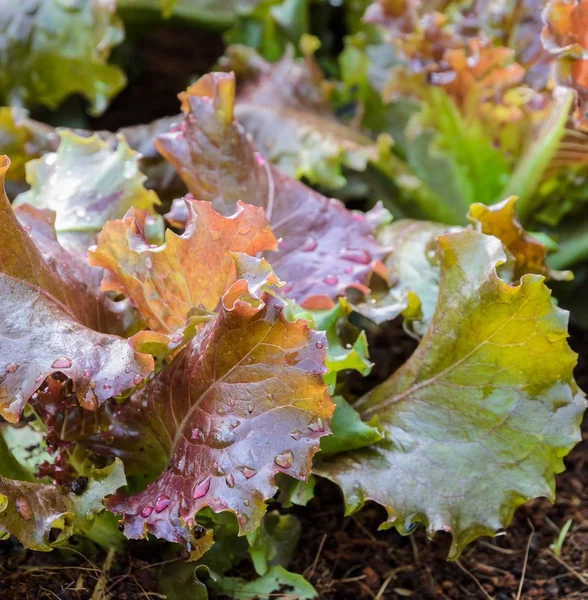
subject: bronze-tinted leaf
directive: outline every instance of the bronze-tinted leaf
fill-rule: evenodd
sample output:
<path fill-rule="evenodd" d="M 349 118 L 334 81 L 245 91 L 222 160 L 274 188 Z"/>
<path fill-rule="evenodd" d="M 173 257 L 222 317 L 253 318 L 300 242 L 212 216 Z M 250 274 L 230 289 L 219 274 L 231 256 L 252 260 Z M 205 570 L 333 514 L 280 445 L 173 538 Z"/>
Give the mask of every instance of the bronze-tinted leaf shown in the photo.
<path fill-rule="evenodd" d="M 263 210 L 257 207 L 239 204 L 236 213 L 230 217 L 224 217 L 216 212 L 209 202 L 185 199 L 188 216 L 185 232 L 180 236 L 167 229 L 164 246 L 152 246 L 145 237 L 144 228 L 145 212 L 131 210 L 124 219 L 107 223 L 98 238 L 97 247 L 88 253 L 90 264 L 104 267 L 107 272 L 102 285 L 102 289 L 121 293 L 128 297 L 152 330 L 164 333 L 173 332 L 183 327 L 191 309 L 196 308 L 211 311 L 217 307 L 220 298 L 235 281 L 236 273 L 232 252 L 252 254 L 277 248 L 277 241 L 271 231 Z"/>

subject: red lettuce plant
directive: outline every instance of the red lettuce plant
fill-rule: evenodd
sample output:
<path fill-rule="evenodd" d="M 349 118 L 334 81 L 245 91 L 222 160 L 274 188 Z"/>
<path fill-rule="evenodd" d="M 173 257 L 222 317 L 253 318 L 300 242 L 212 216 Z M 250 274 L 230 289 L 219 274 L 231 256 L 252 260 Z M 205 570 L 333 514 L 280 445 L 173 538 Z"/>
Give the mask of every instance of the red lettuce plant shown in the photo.
<path fill-rule="evenodd" d="M 259 153 L 235 115 L 239 102 L 233 73 L 211 73 L 180 94 L 182 117 L 153 143 L 186 184 L 190 194 L 174 202 L 163 237 L 157 196 L 144 188 L 137 155 L 126 144 L 62 133 L 58 148 L 26 166 L 31 190 L 11 204 L 0 195 L 0 409 L 6 421 L 0 487 L 0 528 L 29 547 L 47 550 L 78 532 L 103 545 L 151 535 L 183 546 L 187 558 L 209 569 L 216 589 L 270 592 L 286 582 L 303 598 L 315 596 L 308 583 L 284 569 L 300 531 L 293 516 L 267 511 L 267 503 L 305 503 L 314 494 L 314 474 L 332 480 L 342 487 L 349 514 L 371 499 L 387 508 L 386 523 L 407 535 L 421 522 L 431 536 L 442 530 L 452 534 L 451 558 L 457 558 L 467 543 L 507 526 L 517 506 L 529 498 L 554 495 L 554 475 L 563 469 L 563 457 L 577 441 L 585 401 L 571 374 L 577 358 L 567 345 L 567 313 L 554 305 L 544 280 L 569 277 L 546 266 L 546 248 L 519 224 L 513 197 L 491 207 L 475 202 L 469 209 L 470 226 L 452 226 L 405 219 L 394 223 L 380 206 L 367 213 L 354 212 L 282 172 Z M 392 376 L 359 398 L 345 382 L 350 369 L 365 375 L 370 371 L 366 331 L 397 317 L 420 343 L 414 353 Z M 11 454 L 12 431 L 22 436 L 42 435 L 50 456 L 32 466 Z M 244 557 L 250 557 L 260 578 L 255 584 L 222 576 Z M 253 87 L 240 98 L 261 98 L 260 88 Z M 254 85 L 263 87 L 265 75 L 257 73 Z M 3 181 L 10 162 L 5 158 L 1 172 Z M 193 569 L 186 580 L 197 586 Z"/>

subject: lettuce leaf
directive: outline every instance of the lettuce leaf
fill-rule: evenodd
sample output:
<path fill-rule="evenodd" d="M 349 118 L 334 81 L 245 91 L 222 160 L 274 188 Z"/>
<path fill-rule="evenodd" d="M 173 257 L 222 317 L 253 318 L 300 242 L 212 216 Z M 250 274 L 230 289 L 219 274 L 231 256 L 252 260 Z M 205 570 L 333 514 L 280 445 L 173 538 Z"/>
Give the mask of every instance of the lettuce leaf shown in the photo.
<path fill-rule="evenodd" d="M 0 303 L 4 317 L 0 322 L 0 354 L 6 362 L 0 368 L 0 414 L 11 423 L 17 421 L 30 396 L 39 388 L 44 379 L 52 373 L 63 372 L 72 380 L 75 391 L 81 403 L 91 410 L 109 398 L 137 385 L 135 379 L 145 379 L 153 369 L 153 357 L 135 352 L 126 340 L 114 335 L 99 333 L 100 328 L 108 328 L 109 318 L 108 305 L 88 291 L 89 283 L 78 279 L 71 266 L 60 262 L 64 252 L 55 241 L 50 241 L 49 246 L 58 249 L 48 262 L 27 233 L 32 228 L 22 226 L 18 221 L 3 191 L 4 175 L 10 163 L 4 156 L 0 165 L 0 221 L 3 225 L 0 240 Z M 34 221 L 45 231 L 52 228 L 45 213 L 34 214 Z"/>
<path fill-rule="evenodd" d="M 216 213 L 209 202 L 191 200 L 187 198 L 184 203 L 189 214 L 185 233 L 181 236 L 167 229 L 164 245 L 160 247 L 149 244 L 144 232 L 144 216 L 133 208 L 123 220 L 108 222 L 98 237 L 98 245 L 88 254 L 90 265 L 105 267 L 107 273 L 102 282 L 102 290 L 119 292 L 130 299 L 152 331 L 171 333 L 183 327 L 192 309 L 215 310 L 219 299 L 236 280 L 236 267 L 232 252 L 238 252 L 253 255 L 263 251 L 276 249 L 277 243 L 262 209 L 248 205 L 239 204 L 237 212 L 229 218 Z"/>
<path fill-rule="evenodd" d="M 28 105 L 41 104 L 53 109 L 71 94 L 78 93 L 87 98 L 91 105 L 91 112 L 97 116 L 105 110 L 110 99 L 124 87 L 126 80 L 124 73 L 117 67 L 107 63 L 111 49 L 122 41 L 124 36 L 122 23 L 115 13 L 114 0 L 81 0 L 72 3 L 59 0 L 36 0 L 25 4 L 10 0 L 4 4 L 0 22 L 0 45 L 3 49 L 0 58 L 0 104 Z"/>
<path fill-rule="evenodd" d="M 378 146 L 369 137 L 337 120 L 328 100 L 326 90 L 328 85 L 318 65 L 311 55 L 296 61 L 291 48 L 277 63 L 271 64 L 265 61 L 251 49 L 239 46 L 228 47 L 226 55 L 221 61 L 222 68 L 236 72 L 239 84 L 239 90 L 236 98 L 235 117 L 253 137 L 254 144 L 267 160 L 295 179 L 305 178 L 312 184 L 334 189 L 343 187 L 347 182 L 342 169 L 347 168 L 357 171 L 365 171 L 370 160 L 376 162 L 380 152 Z"/>
<path fill-rule="evenodd" d="M 148 533 L 184 545 L 195 560 L 210 546 L 209 538 L 195 533 L 194 527 L 197 511 L 209 505 L 215 512 L 229 511 L 237 516 L 241 535 L 257 529 L 265 511 L 265 501 L 276 492 L 275 475 L 280 472 L 305 480 L 310 473 L 313 455 L 318 451 L 320 438 L 328 433 L 328 423 L 334 408 L 322 380 L 326 347 L 324 336 L 309 329 L 305 321 L 288 321 L 282 314 L 286 304 L 266 290 L 257 294 L 247 279 L 238 279 L 224 295 L 217 317 L 203 327 L 192 341 L 171 363 L 131 399 L 145 427 L 155 432 L 170 461 L 167 469 L 141 492 L 128 496 L 119 494 L 108 501 L 108 509 L 123 516 L 125 536 L 138 539 Z"/>
<path fill-rule="evenodd" d="M 192 193 L 198 199 L 211 201 L 216 210 L 223 214 L 233 214 L 238 200 L 264 208 L 275 236 L 282 239 L 279 250 L 264 255 L 274 267 L 277 275 L 289 283 L 282 289 L 284 294 L 295 299 L 305 308 L 330 308 L 336 298 L 343 295 L 349 286 L 365 290 L 372 272 L 382 267 L 380 261 L 388 253 L 375 242 L 371 213 L 365 216 L 347 211 L 339 201 L 326 198 L 280 172 L 258 154 L 248 140 L 241 126 L 233 119 L 235 95 L 235 80 L 232 74 L 215 73 L 204 76 L 183 95 L 184 118 L 177 130 L 160 136 L 156 143 L 157 148 L 176 168 Z"/>
<path fill-rule="evenodd" d="M 226 577 L 211 583 L 211 587 L 218 592 L 236 599 L 249 599 L 253 597 L 265 600 L 276 597 L 275 592 L 287 588 L 288 594 L 300 599 L 312 599 L 318 597 L 316 590 L 302 575 L 290 572 L 280 566 L 274 566 L 262 577 L 249 581 L 239 578 Z"/>
<path fill-rule="evenodd" d="M 60 244 L 83 253 L 95 242 L 95 237 L 107 221 L 123 217 L 131 207 L 151 213 L 155 221 L 155 208 L 160 202 L 155 192 L 146 190 L 143 184 L 146 178 L 138 169 L 138 154 L 130 148 L 122 136 L 118 137 L 116 150 L 112 150 L 109 144 L 102 140 L 95 134 L 90 137 L 81 137 L 68 130 L 61 130 L 59 134 L 60 141 L 57 151 L 48 153 L 41 158 L 27 162 L 26 177 L 31 189 L 15 198 L 14 207 L 26 204 L 55 211 L 55 228 Z"/>
<path fill-rule="evenodd" d="M 554 497 L 554 475 L 564 469 L 562 458 L 580 438 L 579 426 L 586 403 L 572 376 L 577 357 L 567 345 L 567 313 L 554 306 L 541 275 L 525 274 L 515 286 L 499 278 L 497 268 L 508 259 L 499 240 L 468 229 L 439 236 L 440 286 L 435 312 L 425 335 L 412 357 L 392 377 L 354 404 L 365 420 L 377 415 L 387 439 L 372 446 L 340 455 L 318 464 L 314 471 L 337 482 L 345 491 L 347 513 L 356 511 L 369 499 L 385 506 L 389 516 L 383 527 L 395 527 L 405 535 L 418 523 L 426 525 L 429 536 L 440 530 L 453 534 L 450 558 L 456 559 L 466 544 L 481 535 L 491 535 L 508 524 L 517 506 L 536 496 Z"/>
<path fill-rule="evenodd" d="M 96 514 L 104 510 L 103 499 L 125 484 L 125 478 L 120 461 L 102 469 L 93 469 L 86 488 L 79 496 L 55 486 L 11 479 L 0 475 L 0 532 L 15 536 L 26 548 L 42 551 L 49 551 L 65 542 L 73 533 L 89 529 Z"/>
<path fill-rule="evenodd" d="M 543 16 L 545 23 L 542 33 L 542 39 L 545 49 L 556 58 L 556 78 L 559 84 L 573 89 L 576 94 L 577 103 L 574 115 L 576 123 L 581 129 L 586 129 L 588 125 L 586 114 L 587 89 L 588 47 L 585 34 L 588 23 L 588 13 L 587 8 L 583 0 L 551 0 L 547 3 Z"/>

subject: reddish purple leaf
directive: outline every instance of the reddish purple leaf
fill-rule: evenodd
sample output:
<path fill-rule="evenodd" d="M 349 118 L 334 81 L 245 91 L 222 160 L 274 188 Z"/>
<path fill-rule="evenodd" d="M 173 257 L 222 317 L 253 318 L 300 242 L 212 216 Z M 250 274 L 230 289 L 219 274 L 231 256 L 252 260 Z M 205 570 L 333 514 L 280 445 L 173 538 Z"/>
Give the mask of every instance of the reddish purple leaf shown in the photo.
<path fill-rule="evenodd" d="M 373 271 L 379 267 L 387 252 L 376 243 L 369 217 L 349 211 L 337 200 L 327 198 L 285 175 L 269 164 L 257 153 L 240 125 L 233 118 L 235 95 L 234 74 L 213 73 L 204 76 L 183 95 L 184 119 L 176 130 L 159 137 L 156 144 L 161 153 L 173 163 L 196 199 L 212 201 L 215 209 L 223 214 L 233 214 L 238 200 L 265 208 L 275 235 L 282 240 L 278 251 L 265 254 L 278 276 L 288 283 L 282 291 L 306 307 L 329 306 L 351 286 L 364 290 Z M 173 219 L 176 224 L 180 217 L 175 210 Z"/>
<path fill-rule="evenodd" d="M 275 475 L 280 471 L 298 479 L 306 479 L 311 471 L 313 455 L 318 451 L 320 438 L 328 433 L 328 422 L 334 409 L 323 381 L 326 342 L 324 334 L 311 331 L 305 321 L 290 322 L 282 313 L 286 303 L 267 292 L 259 293 L 257 274 L 265 269 L 269 284 L 273 274 L 262 265 L 253 275 L 252 287 L 240 278 L 225 295 L 217 319 L 205 325 L 174 362 L 131 399 L 147 429 L 159 440 L 169 455 L 169 467 L 143 491 L 131 496 L 116 495 L 109 502 L 109 509 L 124 516 L 125 534 L 132 539 L 142 537 L 148 532 L 191 549 L 197 540 L 190 530 L 197 512 L 207 505 L 217 512 L 227 510 L 237 515 L 242 533 L 254 530 L 265 512 L 265 501 L 276 492 Z M 199 546 L 193 559 L 203 550 Z"/>

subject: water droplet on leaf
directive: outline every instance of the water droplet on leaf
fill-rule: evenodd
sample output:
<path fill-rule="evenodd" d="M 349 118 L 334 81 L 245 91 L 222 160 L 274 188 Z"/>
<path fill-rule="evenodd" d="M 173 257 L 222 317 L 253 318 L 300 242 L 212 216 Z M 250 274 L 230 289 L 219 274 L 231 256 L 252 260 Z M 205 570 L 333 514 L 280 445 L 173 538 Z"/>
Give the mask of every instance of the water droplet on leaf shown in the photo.
<path fill-rule="evenodd" d="M 341 257 L 346 260 L 357 263 L 357 264 L 368 265 L 371 261 L 371 257 L 369 253 L 365 250 L 353 249 L 344 249 L 341 254 Z"/>
<path fill-rule="evenodd" d="M 305 252 L 309 252 L 315 250 L 317 246 L 317 242 L 316 239 L 311 236 L 308 236 L 301 247 L 301 250 Z"/>
<path fill-rule="evenodd" d="M 321 433 L 325 431 L 325 426 L 322 418 L 320 417 L 316 417 L 316 418 L 312 420 L 308 427 L 310 430 L 316 433 Z"/>
<path fill-rule="evenodd" d="M 134 376 L 133 383 L 136 385 L 138 385 L 142 383 L 144 379 L 142 375 L 138 374 Z"/>
<path fill-rule="evenodd" d="M 235 483 L 234 478 L 235 477 L 231 474 L 228 474 L 225 479 L 226 483 L 226 485 L 230 488 L 234 488 Z"/>
<path fill-rule="evenodd" d="M 156 513 L 160 513 L 164 510 L 171 504 L 171 500 L 169 497 L 165 496 L 160 496 L 156 501 L 155 506 L 154 504 L 154 509 Z"/>
<path fill-rule="evenodd" d="M 292 451 L 288 450 L 279 454 L 275 457 L 274 462 L 279 466 L 285 468 L 290 468 L 292 465 L 294 457 Z"/>
<path fill-rule="evenodd" d="M 72 360 L 66 357 L 61 357 L 63 358 L 59 358 L 52 363 L 51 367 L 55 369 L 63 369 L 70 368 L 72 365 Z"/>
<path fill-rule="evenodd" d="M 332 275 L 327 275 L 329 276 L 324 277 L 323 281 L 328 285 L 335 285 L 338 283 L 338 279 L 336 276 Z"/>
<path fill-rule="evenodd" d="M 145 506 L 142 510 L 141 512 L 141 516 L 144 518 L 148 518 L 152 513 L 153 512 L 153 508 L 149 506 Z"/>
<path fill-rule="evenodd" d="M 18 364 L 14 363 L 9 363 L 6 367 L 6 371 L 9 373 L 14 373 L 18 370 L 19 366 Z"/>
<path fill-rule="evenodd" d="M 202 482 L 195 487 L 193 493 L 193 498 L 198 499 L 204 497 L 208 492 L 210 488 L 210 478 L 208 478 Z"/>
<path fill-rule="evenodd" d="M 23 519 L 27 521 L 32 518 L 32 510 L 29 502 L 23 497 L 18 497 L 16 500 L 16 509 L 18 513 Z"/>
<path fill-rule="evenodd" d="M 250 479 L 251 478 L 257 474 L 257 470 L 251 468 L 245 467 L 241 470 L 243 474 L 246 479 Z"/>

